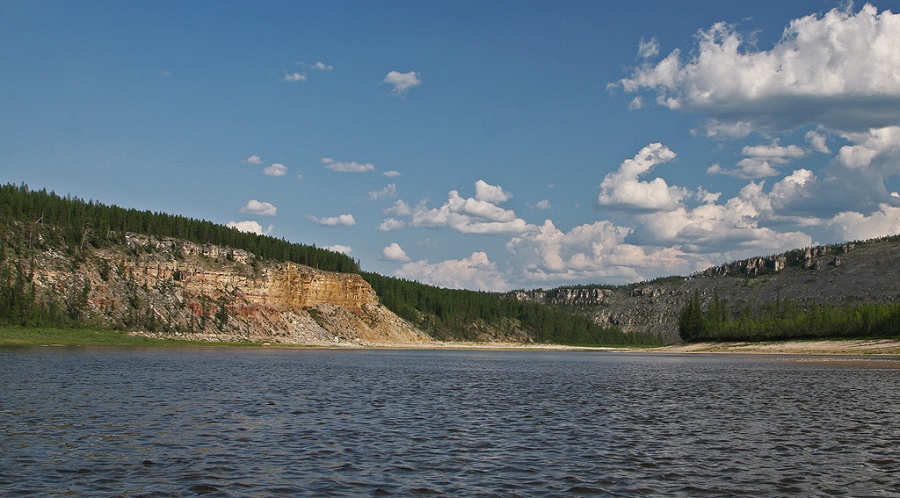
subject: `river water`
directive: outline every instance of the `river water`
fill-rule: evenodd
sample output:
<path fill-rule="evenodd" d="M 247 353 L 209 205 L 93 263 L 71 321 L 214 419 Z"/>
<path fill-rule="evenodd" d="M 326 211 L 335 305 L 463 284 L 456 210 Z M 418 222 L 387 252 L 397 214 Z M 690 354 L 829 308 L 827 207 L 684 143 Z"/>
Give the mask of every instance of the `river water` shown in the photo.
<path fill-rule="evenodd" d="M 900 496 L 900 372 L 873 360 L 853 363 L 800 361 L 792 357 L 519 351 L 431 351 L 187 348 L 0 348 L 0 495 L 163 496 L 326 496 L 421 495 L 508 496 L 781 495 Z"/>

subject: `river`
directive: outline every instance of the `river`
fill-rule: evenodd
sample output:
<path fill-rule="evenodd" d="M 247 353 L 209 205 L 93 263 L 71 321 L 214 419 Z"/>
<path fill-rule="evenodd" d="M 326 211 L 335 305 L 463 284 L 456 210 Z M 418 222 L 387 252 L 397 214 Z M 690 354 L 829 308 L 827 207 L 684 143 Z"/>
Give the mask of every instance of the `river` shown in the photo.
<path fill-rule="evenodd" d="M 42 348 L 0 348 L 0 495 L 165 496 L 388 496 L 428 495 L 501 496 L 692 496 L 787 495 L 900 496 L 900 370 L 865 361 L 843 364 L 786 356 L 523 351 L 346 350 L 254 348 Z"/>

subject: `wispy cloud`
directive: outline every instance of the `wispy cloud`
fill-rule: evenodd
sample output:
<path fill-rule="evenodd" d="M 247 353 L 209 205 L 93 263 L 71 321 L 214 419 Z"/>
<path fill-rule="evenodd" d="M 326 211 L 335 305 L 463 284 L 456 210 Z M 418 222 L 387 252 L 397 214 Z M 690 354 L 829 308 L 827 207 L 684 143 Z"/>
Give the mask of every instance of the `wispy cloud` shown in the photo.
<path fill-rule="evenodd" d="M 639 43 L 637 56 L 643 59 L 655 57 L 659 54 L 659 46 L 656 38 L 652 38 L 649 40 L 645 40 L 642 38 Z"/>
<path fill-rule="evenodd" d="M 356 224 L 356 222 L 352 214 L 343 214 L 333 217 L 318 217 L 307 214 L 306 218 L 313 222 L 325 227 L 341 227 L 352 226 Z"/>
<path fill-rule="evenodd" d="M 283 80 L 287 82 L 304 82 L 309 78 L 305 75 L 298 72 L 294 72 L 292 73 L 285 73 Z"/>
<path fill-rule="evenodd" d="M 375 170 L 375 165 L 368 163 L 360 163 L 353 161 L 347 162 L 337 161 L 328 157 L 322 157 L 321 162 L 325 164 L 327 169 L 337 172 L 363 173 Z"/>
<path fill-rule="evenodd" d="M 369 192 L 370 199 L 374 200 L 387 199 L 396 197 L 397 193 L 397 188 L 396 184 L 390 183 L 383 189 L 379 191 L 375 191 Z"/>

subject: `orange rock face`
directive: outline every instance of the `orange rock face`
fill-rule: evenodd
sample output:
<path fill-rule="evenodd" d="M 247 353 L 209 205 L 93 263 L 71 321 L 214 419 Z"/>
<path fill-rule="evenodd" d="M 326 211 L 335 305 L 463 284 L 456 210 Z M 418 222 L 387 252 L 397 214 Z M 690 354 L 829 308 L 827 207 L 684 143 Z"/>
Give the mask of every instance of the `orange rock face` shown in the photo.
<path fill-rule="evenodd" d="M 282 264 L 272 269 L 266 276 L 263 286 L 266 298 L 264 304 L 276 305 L 291 308 L 306 308 L 321 304 L 330 304 L 348 309 L 359 315 L 364 305 L 378 303 L 377 296 L 369 284 L 358 275 L 325 272 L 293 264 Z"/>

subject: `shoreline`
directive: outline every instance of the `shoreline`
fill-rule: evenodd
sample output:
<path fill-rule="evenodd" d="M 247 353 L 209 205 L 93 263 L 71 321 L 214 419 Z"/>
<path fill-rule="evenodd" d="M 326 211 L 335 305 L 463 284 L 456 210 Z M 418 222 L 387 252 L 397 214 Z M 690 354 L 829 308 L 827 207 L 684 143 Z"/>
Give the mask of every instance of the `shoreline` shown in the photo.
<path fill-rule="evenodd" d="M 684 343 L 665 346 L 644 347 L 636 346 L 578 346 L 550 344 L 493 342 L 446 342 L 434 341 L 385 343 L 364 341 L 313 344 L 266 342 L 219 342 L 191 338 L 187 340 L 151 338 L 139 332 L 120 332 L 78 329 L 27 329 L 15 327 L 0 327 L 0 346 L 137 346 L 160 347 L 255 347 L 278 348 L 377 349 L 468 350 L 509 350 L 607 352 L 693 354 L 754 354 L 777 355 L 850 355 L 861 356 L 900 355 L 900 339 L 848 339 L 748 342 L 720 342 Z"/>
<path fill-rule="evenodd" d="M 835 339 L 829 340 L 769 341 L 765 342 L 721 342 L 685 343 L 653 348 L 653 352 L 684 353 L 710 353 L 745 354 L 796 355 L 800 354 L 819 355 L 900 355 L 900 339 Z"/>

